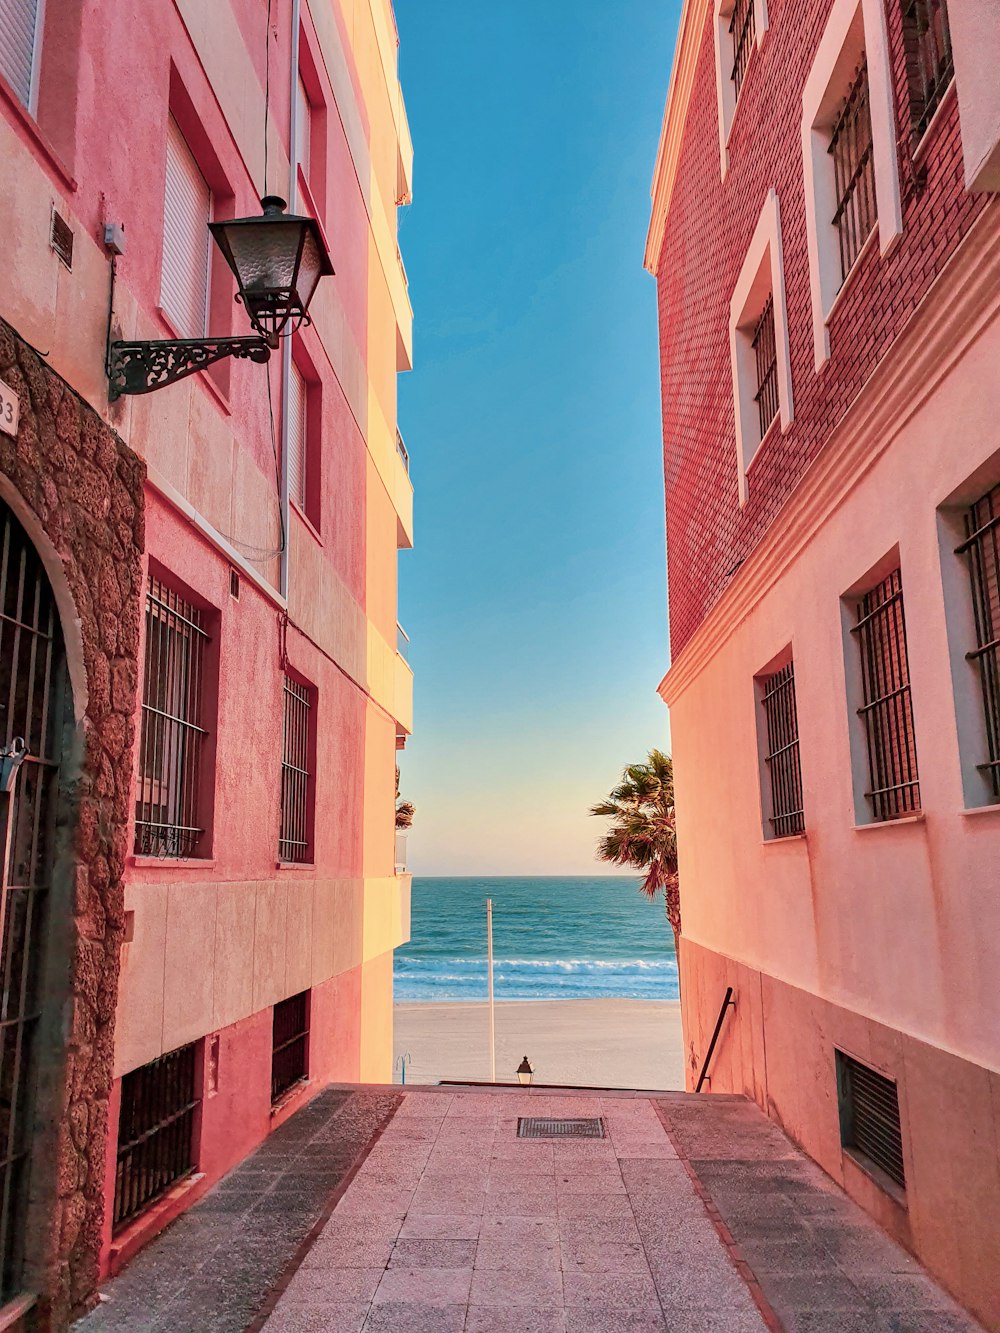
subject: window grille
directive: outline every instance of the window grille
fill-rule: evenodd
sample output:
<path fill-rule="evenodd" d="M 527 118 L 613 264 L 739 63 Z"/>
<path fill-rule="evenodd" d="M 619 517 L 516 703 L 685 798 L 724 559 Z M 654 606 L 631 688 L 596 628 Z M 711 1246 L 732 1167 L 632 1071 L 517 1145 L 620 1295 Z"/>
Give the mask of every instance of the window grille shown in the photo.
<path fill-rule="evenodd" d="M 864 704 L 858 711 L 865 724 L 869 766 L 870 790 L 866 793 L 875 820 L 891 820 L 920 810 L 920 799 L 900 573 L 898 568 L 862 599 L 857 608 L 858 620 L 853 632 L 858 638 L 861 660 Z"/>
<path fill-rule="evenodd" d="M 927 127 L 954 76 L 954 66 L 946 0 L 903 0 L 903 23 L 909 97 L 914 134 L 919 137 Z"/>
<path fill-rule="evenodd" d="M 284 727 L 282 768 L 281 823 L 279 843 L 279 860 L 286 862 L 308 862 L 311 858 L 311 805 L 313 797 L 313 779 L 310 767 L 312 733 L 312 704 L 310 688 L 285 675 L 284 682 Z"/>
<path fill-rule="evenodd" d="M 734 60 L 731 76 L 735 89 L 735 97 L 739 96 L 755 38 L 755 25 L 754 0 L 736 0 L 732 13 L 729 30 L 733 45 L 733 56 Z"/>
<path fill-rule="evenodd" d="M 977 647 L 966 656 L 978 665 L 982 691 L 986 731 L 986 759 L 978 766 L 989 780 L 993 794 L 1000 800 L 1000 485 L 997 485 L 973 505 L 966 516 L 966 541 L 956 549 L 968 557 L 971 576 Z"/>
<path fill-rule="evenodd" d="M 308 1034 L 308 1004 L 309 992 L 302 992 L 275 1005 L 273 1009 L 273 1027 L 271 1093 L 272 1103 L 276 1102 L 293 1084 L 307 1077 Z"/>
<path fill-rule="evenodd" d="M 41 0 L 0 0 L 0 71 L 24 106 L 30 107 L 34 99 L 41 29 L 39 21 Z"/>
<path fill-rule="evenodd" d="M 199 338 L 204 336 L 207 322 L 210 237 L 208 226 L 211 214 L 211 193 L 175 121 L 171 118 L 168 124 L 164 197 L 163 242 L 160 304 L 181 338 Z"/>
<path fill-rule="evenodd" d="M 762 702 L 766 719 L 767 749 L 765 760 L 770 783 L 771 811 L 769 821 L 773 837 L 783 837 L 802 833 L 804 829 L 803 800 L 793 663 L 789 664 L 763 680 Z"/>
<path fill-rule="evenodd" d="M 48 931 L 52 860 L 52 831 L 55 825 L 64 712 L 64 650 L 54 596 L 37 551 L 11 511 L 0 501 L 0 746 L 9 747 L 20 737 L 27 747 L 9 795 L 0 795 L 0 846 L 5 846 L 6 864 L 0 877 L 0 1211 L 0 1307 L 21 1292 L 26 1232 L 25 1215 L 31 1185 L 30 1160 L 36 1113 L 34 1101 L 40 1062 L 50 1055 L 39 1042 L 45 996 L 42 983 Z"/>
<path fill-rule="evenodd" d="M 119 1229 L 195 1168 L 194 1133 L 195 1112 L 200 1100 L 196 1094 L 196 1066 L 197 1044 L 191 1044 L 165 1055 L 125 1075 L 122 1080 L 113 1217 L 113 1229 Z"/>
<path fill-rule="evenodd" d="M 208 638 L 203 625 L 203 613 L 150 574 L 146 602 L 146 638 L 136 815 L 135 849 L 138 854 L 183 857 L 194 855 L 205 832 L 201 819 L 200 784 L 203 742 L 207 733 L 201 724 L 204 683 L 204 651 Z"/>
<path fill-rule="evenodd" d="M 832 222 L 838 232 L 842 282 L 846 277 L 877 221 L 877 213 L 867 63 L 863 60 L 835 122 L 828 151 L 833 158 L 837 206 Z"/>
<path fill-rule="evenodd" d="M 289 383 L 289 402 L 287 444 L 287 479 L 289 496 L 301 509 L 305 510 L 307 489 L 307 458 L 308 386 L 302 374 L 293 361 Z"/>
<path fill-rule="evenodd" d="M 754 398 L 758 408 L 760 436 L 762 440 L 777 413 L 779 405 L 778 394 L 777 355 L 773 298 L 770 294 L 754 329 L 751 343 L 756 359 L 757 389 Z"/>
<path fill-rule="evenodd" d="M 897 1086 L 894 1082 L 838 1050 L 836 1056 L 842 1145 L 854 1150 L 883 1171 L 901 1188 L 905 1188 L 905 1177 Z"/>

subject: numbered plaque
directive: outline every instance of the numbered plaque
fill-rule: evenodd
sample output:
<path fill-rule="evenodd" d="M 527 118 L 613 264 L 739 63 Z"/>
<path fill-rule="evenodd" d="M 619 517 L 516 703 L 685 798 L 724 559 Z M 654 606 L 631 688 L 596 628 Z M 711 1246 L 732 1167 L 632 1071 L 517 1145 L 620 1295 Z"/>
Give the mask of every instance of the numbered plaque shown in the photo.
<path fill-rule="evenodd" d="M 16 392 L 5 383 L 0 380 L 0 431 L 12 436 L 17 436 L 19 418 L 19 398 Z"/>

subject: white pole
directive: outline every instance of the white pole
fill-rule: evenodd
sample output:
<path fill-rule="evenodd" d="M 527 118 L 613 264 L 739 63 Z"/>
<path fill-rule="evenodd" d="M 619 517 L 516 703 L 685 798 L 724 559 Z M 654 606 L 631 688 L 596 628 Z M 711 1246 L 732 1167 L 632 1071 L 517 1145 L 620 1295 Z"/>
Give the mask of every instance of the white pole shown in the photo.
<path fill-rule="evenodd" d="M 487 915 L 488 986 L 489 1036 L 490 1062 L 490 1081 L 495 1083 L 496 1079 L 494 1002 L 493 951 L 492 908 L 492 900 L 488 898 L 486 903 Z"/>

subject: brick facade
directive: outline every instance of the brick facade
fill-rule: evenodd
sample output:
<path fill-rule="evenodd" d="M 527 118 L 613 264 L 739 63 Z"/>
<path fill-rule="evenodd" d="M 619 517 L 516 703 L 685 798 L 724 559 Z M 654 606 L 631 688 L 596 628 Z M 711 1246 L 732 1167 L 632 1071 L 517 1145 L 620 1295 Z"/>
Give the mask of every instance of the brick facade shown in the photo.
<path fill-rule="evenodd" d="M 831 357 L 820 372 L 815 371 L 806 228 L 801 131 L 802 91 L 833 0 L 769 0 L 769 28 L 750 61 L 729 141 L 729 170 L 721 181 L 712 5 L 705 5 L 698 59 L 658 271 L 672 656 L 679 655 L 750 552 L 988 202 L 965 191 L 957 104 L 953 89 L 946 97 L 914 163 L 907 95 L 900 0 L 885 0 L 894 84 L 904 235 L 887 256 L 871 245 L 850 277 L 829 322 Z M 740 508 L 728 326 L 730 300 L 766 194 L 775 188 L 780 204 L 795 419 L 786 433 L 771 432 L 749 473 L 749 501 Z"/>
<path fill-rule="evenodd" d="M 114 1022 L 124 921 L 123 874 L 128 845 L 144 533 L 144 465 L 106 424 L 4 322 L 0 321 L 0 378 L 20 395 L 20 423 L 17 438 L 0 435 L 1 492 L 26 516 L 29 535 L 58 559 L 77 625 L 68 624 L 63 597 L 63 625 L 70 662 L 81 653 L 87 705 L 81 719 L 77 697 L 75 733 L 61 766 L 56 858 L 53 867 L 53 903 L 71 905 L 68 923 L 54 909 L 50 915 L 47 970 L 60 981 L 47 992 L 49 1033 L 62 1031 L 62 1047 L 45 1045 L 36 1118 L 42 1130 L 32 1176 L 28 1284 L 49 1296 L 40 1318 L 58 1327 L 95 1289 L 101 1246 L 108 1104 L 112 1082 Z"/>

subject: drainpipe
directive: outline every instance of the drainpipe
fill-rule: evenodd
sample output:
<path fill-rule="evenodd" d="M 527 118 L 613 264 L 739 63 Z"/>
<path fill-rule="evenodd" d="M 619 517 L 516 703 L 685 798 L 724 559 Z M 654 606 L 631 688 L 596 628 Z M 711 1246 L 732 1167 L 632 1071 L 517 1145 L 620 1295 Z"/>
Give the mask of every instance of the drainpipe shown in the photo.
<path fill-rule="evenodd" d="M 281 375 L 280 445 L 281 449 L 279 502 L 284 539 L 279 568 L 279 592 L 287 600 L 289 588 L 289 561 L 290 509 L 288 479 L 289 393 L 292 365 L 292 349 L 291 336 L 282 340 Z M 298 108 L 297 86 L 299 63 L 299 45 L 301 0 L 292 0 L 289 87 L 290 97 L 289 148 L 290 171 L 288 193 L 289 213 L 298 212 L 297 189 L 298 162 L 297 158 Z"/>

